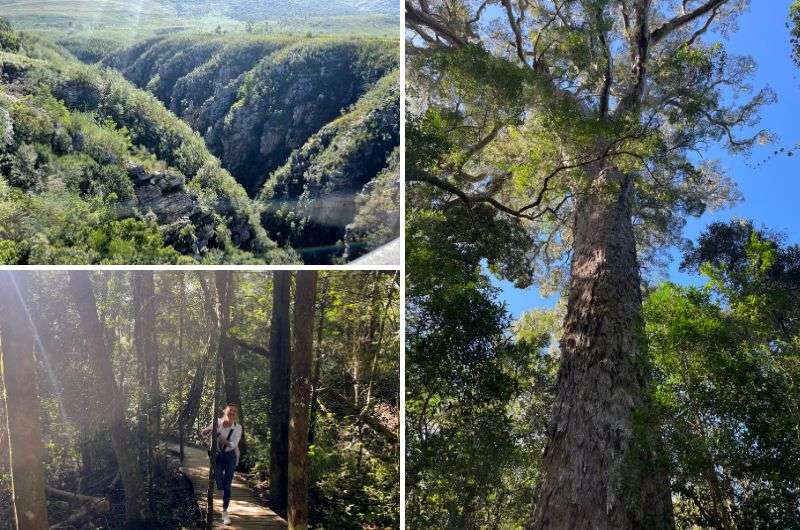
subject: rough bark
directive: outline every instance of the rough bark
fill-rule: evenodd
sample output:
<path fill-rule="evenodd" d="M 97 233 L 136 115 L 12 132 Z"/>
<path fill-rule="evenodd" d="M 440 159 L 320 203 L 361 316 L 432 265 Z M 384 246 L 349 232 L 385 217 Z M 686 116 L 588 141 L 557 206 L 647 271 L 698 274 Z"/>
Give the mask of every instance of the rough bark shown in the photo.
<path fill-rule="evenodd" d="M 289 478 L 288 501 L 288 529 L 293 530 L 308 530 L 308 437 L 311 391 L 311 369 L 313 354 L 313 328 L 317 275 L 317 271 L 298 271 L 297 278 L 294 317 L 294 346 L 292 354 L 291 379 L 291 397 L 289 435 Z"/>
<path fill-rule="evenodd" d="M 184 388 L 188 378 L 186 367 L 186 355 L 184 349 L 186 298 L 186 283 L 185 272 L 181 271 L 179 274 L 179 331 L 178 340 L 179 370 L 180 378 L 178 394 L 180 399 L 184 399 Z M 178 424 L 179 430 L 179 455 L 182 462 L 184 458 L 185 424 L 181 411 Z M 188 394 L 186 398 L 188 401 Z"/>
<path fill-rule="evenodd" d="M 236 403 L 239 407 L 239 422 L 242 427 L 242 435 L 239 445 L 239 449 L 242 460 L 246 452 L 245 423 L 244 412 L 241 400 L 241 394 L 239 382 L 237 361 L 232 342 L 228 340 L 229 330 L 231 326 L 231 309 L 235 287 L 234 281 L 230 271 L 216 271 L 215 276 L 218 295 L 220 336 L 219 347 L 219 354 L 221 359 L 225 393 L 227 403 Z"/>
<path fill-rule="evenodd" d="M 646 362 L 640 349 L 641 309 L 640 279 L 631 214 L 631 182 L 614 167 L 599 166 L 592 168 L 594 188 L 579 201 L 574 222 L 574 240 L 567 311 L 561 343 L 561 363 L 552 418 L 542 462 L 542 476 L 531 529 L 594 530 L 665 529 L 674 527 L 669 490 L 663 487 L 663 474 L 652 467 L 656 460 L 641 417 L 646 415 Z"/>
<path fill-rule="evenodd" d="M 126 523 L 133 526 L 148 518 L 145 506 L 143 483 L 136 457 L 135 446 L 131 445 L 132 438 L 125 422 L 125 397 L 116 383 L 106 343 L 98 316 L 96 302 L 88 273 L 84 271 L 69 271 L 70 285 L 73 298 L 79 314 L 81 328 L 86 340 L 99 394 L 101 398 L 100 406 L 111 427 L 111 440 L 125 494 L 125 515 Z"/>
<path fill-rule="evenodd" d="M 271 361 L 270 368 L 270 382 L 271 398 L 269 419 L 271 436 L 270 457 L 270 496 L 273 504 L 272 508 L 278 513 L 285 514 L 287 507 L 288 485 L 288 451 L 289 395 L 290 371 L 289 361 L 290 349 L 290 323 L 289 318 L 291 273 L 287 271 L 273 271 L 273 288 L 270 342 Z"/>
<path fill-rule="evenodd" d="M 47 509 L 42 463 L 43 449 L 39 416 L 40 407 L 36 383 L 35 332 L 24 305 L 25 290 L 10 271 L 0 271 L 0 346 L 2 353 L 0 360 L 0 374 L 4 382 L 7 429 L 9 444 L 12 496 L 17 530 L 42 530 L 48 528 Z"/>

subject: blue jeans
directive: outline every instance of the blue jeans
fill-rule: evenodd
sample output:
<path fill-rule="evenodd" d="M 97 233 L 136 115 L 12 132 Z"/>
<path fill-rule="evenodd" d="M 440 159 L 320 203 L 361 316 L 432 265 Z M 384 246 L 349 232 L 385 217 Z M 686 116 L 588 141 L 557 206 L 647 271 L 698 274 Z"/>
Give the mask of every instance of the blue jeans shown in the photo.
<path fill-rule="evenodd" d="M 231 486 L 236 465 L 236 451 L 229 451 L 217 454 L 215 469 L 215 477 L 217 488 L 223 490 L 223 510 L 227 510 L 231 496 Z"/>

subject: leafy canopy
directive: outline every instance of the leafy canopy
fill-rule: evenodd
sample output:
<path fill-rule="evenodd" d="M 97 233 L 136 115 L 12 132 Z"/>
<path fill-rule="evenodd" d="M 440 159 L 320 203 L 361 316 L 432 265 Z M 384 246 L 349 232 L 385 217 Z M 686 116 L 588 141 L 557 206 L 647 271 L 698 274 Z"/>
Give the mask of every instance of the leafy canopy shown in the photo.
<path fill-rule="evenodd" d="M 730 55 L 721 43 L 704 37 L 713 28 L 718 37 L 735 28 L 736 17 L 748 6 L 746 0 L 670 1 L 595 0 L 552 2 L 462 1 L 406 1 L 406 20 L 410 30 L 409 107 L 409 135 L 434 141 L 409 157 L 408 179 L 436 186 L 442 194 L 434 199 L 437 208 L 451 208 L 456 201 L 476 213 L 481 205 L 492 206 L 481 218 L 499 217 L 527 235 L 510 260 L 525 259 L 525 268 L 501 264 L 509 255 L 499 256 L 489 264 L 521 285 L 530 284 L 560 265 L 571 245 L 570 223 L 582 195 L 611 191 L 597 186 L 600 167 L 614 167 L 633 183 L 633 219 L 644 264 L 657 264 L 657 251 L 677 241 L 686 216 L 695 216 L 738 200 L 738 192 L 717 161 L 699 161 L 693 154 L 716 142 L 735 153 L 746 152 L 757 142 L 770 138 L 764 131 L 753 130 L 759 109 L 774 98 L 769 90 L 754 91 L 747 81 L 755 68 L 752 59 Z"/>
<path fill-rule="evenodd" d="M 754 228 L 749 221 L 712 224 L 685 256 L 684 268 L 704 273 L 709 282 L 701 288 L 663 284 L 649 295 L 644 306 L 647 333 L 654 372 L 654 397 L 664 426 L 672 473 L 672 485 L 678 523 L 683 527 L 723 527 L 792 528 L 797 524 L 800 483 L 800 442 L 796 432 L 800 411 L 800 309 L 800 246 L 785 246 L 777 236 Z"/>

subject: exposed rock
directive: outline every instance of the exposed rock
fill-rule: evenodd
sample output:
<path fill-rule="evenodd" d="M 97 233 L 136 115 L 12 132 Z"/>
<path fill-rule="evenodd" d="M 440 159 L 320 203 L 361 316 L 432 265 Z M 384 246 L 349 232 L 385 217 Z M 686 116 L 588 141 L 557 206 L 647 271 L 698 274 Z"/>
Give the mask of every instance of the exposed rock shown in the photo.
<path fill-rule="evenodd" d="M 128 173 L 133 183 L 138 203 L 137 208 L 139 215 L 154 215 L 164 234 L 166 242 L 181 252 L 198 256 L 212 246 L 215 236 L 215 221 L 213 212 L 201 206 L 195 193 L 185 187 L 185 177 L 173 169 L 162 172 L 149 172 L 142 165 L 128 164 Z M 236 244 L 249 238 L 245 221 L 233 224 L 231 231 Z"/>

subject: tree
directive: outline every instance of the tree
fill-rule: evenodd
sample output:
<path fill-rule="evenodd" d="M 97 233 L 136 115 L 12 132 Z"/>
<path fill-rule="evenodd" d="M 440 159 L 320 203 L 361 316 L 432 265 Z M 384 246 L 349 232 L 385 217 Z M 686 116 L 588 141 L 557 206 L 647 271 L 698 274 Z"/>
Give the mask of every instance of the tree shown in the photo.
<path fill-rule="evenodd" d="M 292 351 L 291 376 L 291 397 L 289 435 L 289 449 L 288 526 L 290 530 L 308 530 L 308 493 L 309 479 L 308 456 L 308 440 L 311 391 L 311 369 L 313 354 L 313 332 L 317 276 L 317 271 L 302 270 L 297 273 L 294 316 L 294 347 Z"/>
<path fill-rule="evenodd" d="M 236 403 L 239 407 L 239 420 L 243 429 L 240 444 L 240 453 L 243 457 L 246 452 L 244 425 L 244 414 L 241 399 L 237 361 L 232 342 L 228 337 L 231 324 L 231 317 L 230 310 L 235 289 L 230 271 L 217 270 L 215 274 L 218 297 L 218 309 L 220 330 L 219 355 L 221 359 L 226 399 L 228 403 Z"/>
<path fill-rule="evenodd" d="M 205 277 L 203 272 L 198 272 L 197 276 L 203 295 L 203 308 L 205 319 L 207 336 L 205 353 L 200 359 L 194 374 L 186 403 L 181 412 L 179 418 L 182 426 L 191 426 L 198 416 L 203 390 L 206 380 L 208 364 L 219 343 L 218 335 L 219 331 L 217 308 L 213 291 Z"/>
<path fill-rule="evenodd" d="M 406 230 L 406 266 L 409 273 L 406 283 L 406 520 L 409 528 L 517 528 L 527 519 L 548 414 L 544 413 L 552 399 L 552 380 L 548 380 L 539 402 L 525 392 L 525 381 L 536 381 L 535 362 L 555 364 L 549 357 L 537 355 L 542 337 L 531 338 L 532 347 L 512 344 L 509 339 L 510 318 L 505 308 L 495 300 L 497 292 L 481 269 L 480 257 L 472 246 L 458 244 L 450 222 L 435 215 L 411 218 Z M 521 434 L 525 427 L 539 437 Z M 519 419 L 511 412 L 519 409 Z"/>
<path fill-rule="evenodd" d="M 705 45 L 701 36 L 712 27 L 731 23 L 747 4 L 744 0 L 687 1 L 672 15 L 673 3 L 665 0 L 602 0 L 555 2 L 406 1 L 406 22 L 412 31 L 410 79 L 421 111 L 409 118 L 407 180 L 426 184 L 413 186 L 409 198 L 453 220 L 475 226 L 467 241 L 487 257 L 491 269 L 523 286 L 548 275 L 557 286 L 566 277 L 567 302 L 557 389 L 531 528 L 670 528 L 674 526 L 665 465 L 659 457 L 661 442 L 651 423 L 646 353 L 641 345 L 640 260 L 653 263 L 657 251 L 678 239 L 685 216 L 729 203 L 738 195 L 715 163 L 694 164 L 688 153 L 708 141 L 722 141 L 731 152 L 747 151 L 763 134 L 737 139 L 736 127 L 754 123 L 758 109 L 773 98 L 763 90 L 741 106 L 727 105 L 722 88 L 744 95 L 751 61 L 730 55 L 718 44 Z M 497 3 L 500 15 L 486 8 Z M 498 232 L 512 236 L 498 242 Z"/>
<path fill-rule="evenodd" d="M 25 305 L 27 297 L 25 285 L 10 271 L 0 271 L 0 348 L 2 355 L 0 359 L 0 372 L 5 390 L 5 417 L 7 421 L 13 501 L 16 527 L 20 530 L 42 530 L 49 529 L 44 477 L 42 466 L 44 454 L 39 415 L 40 406 L 37 389 L 36 361 L 34 357 L 36 332 L 28 310 Z"/>
<path fill-rule="evenodd" d="M 290 369 L 290 325 L 289 318 L 291 273 L 287 271 L 273 271 L 272 309 L 270 333 L 270 390 L 271 394 L 270 407 L 270 478 L 271 476 L 270 493 L 274 509 L 279 513 L 286 513 L 288 493 L 288 465 L 289 449 L 288 442 Z"/>
<path fill-rule="evenodd" d="M 217 455 L 217 414 L 220 409 L 219 404 L 219 385 L 222 369 L 222 358 L 218 355 L 214 365 L 216 366 L 211 410 L 212 428 L 210 436 L 209 448 L 208 452 L 209 456 L 209 467 L 208 482 L 206 498 L 205 530 L 212 530 L 213 526 L 213 521 L 214 505 L 213 501 L 215 485 L 215 463 Z"/>
<path fill-rule="evenodd" d="M 796 526 L 800 499 L 800 442 L 795 431 L 800 417 L 799 364 L 800 343 L 800 247 L 784 245 L 777 235 L 755 229 L 749 221 L 712 224 L 684 256 L 683 268 L 706 275 L 707 283 L 704 287 L 681 287 L 667 282 L 651 292 L 645 302 L 646 330 L 652 362 L 659 415 L 665 427 L 668 458 L 674 463 L 670 480 L 676 504 L 676 515 L 681 528 L 791 528 Z"/>
<path fill-rule="evenodd" d="M 160 435 L 160 417 L 161 401 L 158 368 L 159 364 L 155 326 L 156 301 L 153 271 L 133 271 L 131 275 L 134 311 L 134 343 L 138 360 L 139 382 L 139 426 L 143 448 L 142 459 L 146 464 L 148 505 L 152 513 L 154 500 L 153 493 L 153 446 L 158 443 Z"/>
<path fill-rule="evenodd" d="M 125 421 L 125 396 L 117 386 L 104 336 L 104 332 L 97 313 L 97 306 L 90 278 L 86 271 L 69 271 L 72 298 L 79 315 L 80 325 L 86 340 L 88 350 L 101 400 L 104 416 L 108 419 L 111 429 L 111 440 L 125 494 L 125 517 L 127 525 L 134 527 L 148 518 L 145 500 L 145 494 L 136 456 L 136 448 L 131 443 L 133 439 Z"/>

